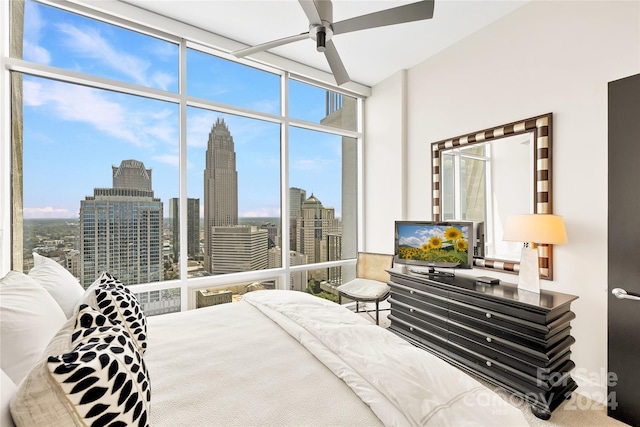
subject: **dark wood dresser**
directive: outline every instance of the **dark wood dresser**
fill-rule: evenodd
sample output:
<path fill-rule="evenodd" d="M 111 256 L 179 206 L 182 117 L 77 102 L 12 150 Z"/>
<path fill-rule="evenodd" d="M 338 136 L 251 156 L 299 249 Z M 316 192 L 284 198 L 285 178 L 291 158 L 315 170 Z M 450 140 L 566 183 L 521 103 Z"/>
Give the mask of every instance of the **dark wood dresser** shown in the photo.
<path fill-rule="evenodd" d="M 458 274 L 454 277 L 442 277 L 411 272 L 407 266 L 396 266 L 390 270 L 391 308 L 389 329 L 408 341 L 489 382 L 505 389 L 530 402 L 532 411 L 538 418 L 549 419 L 552 413 L 577 387 L 569 372 L 576 366 L 570 359 L 570 346 L 576 341 L 571 335 L 570 323 L 575 317 L 569 306 L 576 296 L 544 290 L 539 294 L 518 290 L 516 285 L 505 283 L 494 285 L 482 284 L 473 277 Z"/>

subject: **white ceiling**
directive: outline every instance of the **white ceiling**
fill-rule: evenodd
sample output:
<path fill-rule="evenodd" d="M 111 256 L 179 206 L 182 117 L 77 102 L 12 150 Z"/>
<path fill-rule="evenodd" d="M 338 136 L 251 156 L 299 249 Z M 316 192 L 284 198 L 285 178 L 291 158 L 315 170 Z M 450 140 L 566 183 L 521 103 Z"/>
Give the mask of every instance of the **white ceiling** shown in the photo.
<path fill-rule="evenodd" d="M 435 0 L 434 15 L 432 19 L 337 35 L 333 40 L 352 81 L 369 86 L 373 86 L 398 71 L 415 65 L 525 4 L 529 0 Z M 308 31 L 308 21 L 297 0 L 235 0 L 231 1 L 177 0 L 120 0 L 125 2 L 248 45 L 254 45 Z M 306 39 L 270 50 L 274 54 L 329 72 L 329 68 L 322 53 L 316 52 L 314 40 Z M 412 1 L 366 0 L 333 0 L 334 22 L 408 3 Z"/>

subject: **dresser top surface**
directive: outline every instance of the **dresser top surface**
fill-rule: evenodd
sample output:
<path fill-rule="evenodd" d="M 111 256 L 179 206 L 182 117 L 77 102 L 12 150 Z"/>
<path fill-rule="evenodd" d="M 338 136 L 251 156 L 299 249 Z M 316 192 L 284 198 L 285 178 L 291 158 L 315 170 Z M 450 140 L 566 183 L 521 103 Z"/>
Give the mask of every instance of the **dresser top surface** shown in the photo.
<path fill-rule="evenodd" d="M 434 286 L 443 287 L 451 290 L 462 289 L 477 296 L 489 299 L 496 299 L 509 300 L 516 304 L 522 304 L 549 310 L 562 306 L 569 303 L 578 298 L 577 296 L 563 293 L 546 290 L 541 290 L 540 294 L 518 289 L 516 284 L 501 282 L 497 285 L 484 284 L 477 281 L 476 277 L 460 274 L 456 272 L 455 277 L 432 276 L 427 274 L 415 273 L 411 272 L 408 266 L 404 265 L 400 265 L 387 270 L 392 276 L 399 275 L 426 284 Z"/>

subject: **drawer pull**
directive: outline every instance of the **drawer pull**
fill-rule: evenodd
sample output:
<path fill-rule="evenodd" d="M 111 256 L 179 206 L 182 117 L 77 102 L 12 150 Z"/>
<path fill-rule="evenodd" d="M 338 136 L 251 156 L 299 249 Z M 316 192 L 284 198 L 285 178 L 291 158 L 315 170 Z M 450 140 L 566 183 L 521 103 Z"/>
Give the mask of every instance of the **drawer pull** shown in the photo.
<path fill-rule="evenodd" d="M 413 332 L 414 330 L 414 328 L 413 327 L 408 328 L 411 329 L 409 330 Z"/>
<path fill-rule="evenodd" d="M 489 318 L 493 317 L 492 316 L 491 313 L 486 313 L 486 317 Z"/>
<path fill-rule="evenodd" d="M 486 337 L 486 341 L 490 343 L 491 341 L 492 343 L 492 338 L 490 337 Z"/>
<path fill-rule="evenodd" d="M 412 308 L 411 307 L 409 311 L 412 313 L 414 312 L 414 309 Z"/>
<path fill-rule="evenodd" d="M 414 294 L 416 292 L 414 290 L 410 290 L 410 294 Z"/>
<path fill-rule="evenodd" d="M 486 365 L 489 367 L 493 366 L 492 365 L 491 361 L 486 361 Z"/>

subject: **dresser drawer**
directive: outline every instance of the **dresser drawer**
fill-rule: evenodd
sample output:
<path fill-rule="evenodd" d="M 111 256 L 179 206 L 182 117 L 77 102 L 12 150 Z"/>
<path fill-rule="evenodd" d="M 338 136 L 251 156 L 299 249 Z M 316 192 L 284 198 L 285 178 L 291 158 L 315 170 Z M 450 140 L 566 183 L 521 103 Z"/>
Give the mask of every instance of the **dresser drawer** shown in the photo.
<path fill-rule="evenodd" d="M 449 328 L 449 342 L 453 343 L 476 353 L 485 359 L 494 362 L 498 362 L 529 375 L 537 378 L 543 375 L 547 375 L 560 365 L 563 358 L 568 358 L 570 345 L 576 341 L 569 336 L 556 347 L 553 352 L 548 354 L 542 353 L 533 354 L 524 348 L 511 346 L 503 341 L 495 340 L 478 339 L 477 335 L 472 334 L 463 329 Z"/>
<path fill-rule="evenodd" d="M 546 394 L 558 387 L 564 386 L 570 379 L 569 373 L 576 365 L 570 360 L 571 352 L 568 351 L 557 360 L 552 367 L 552 372 L 541 373 L 534 370 L 521 370 L 497 360 L 491 358 L 476 351 L 472 348 L 450 341 L 447 347 L 451 355 L 461 363 L 473 370 L 481 371 L 490 376 L 499 377 L 506 382 L 512 387 L 523 393 L 541 393 Z"/>
<path fill-rule="evenodd" d="M 476 328 L 472 325 L 461 324 L 452 319 L 449 322 L 449 330 L 456 334 L 506 354 L 526 361 L 537 366 L 548 366 L 557 356 L 560 353 L 574 344 L 575 340 L 571 335 L 571 328 L 569 325 L 553 337 L 553 342 L 544 344 L 533 343 L 525 337 L 515 336 L 508 334 L 493 334 L 491 328 Z"/>
<path fill-rule="evenodd" d="M 436 286 L 433 286 L 429 284 L 411 277 L 402 277 L 400 278 L 395 278 L 388 283 L 392 289 L 396 288 L 407 292 L 414 291 L 421 291 L 425 295 L 439 296 L 443 299 L 448 300 L 449 291 Z"/>
<path fill-rule="evenodd" d="M 480 322 L 482 328 L 490 328 L 493 333 L 498 334 L 503 333 L 517 335 L 531 339 L 540 343 L 545 343 L 550 336 L 554 334 L 556 330 L 551 330 L 547 325 L 543 325 L 482 307 L 476 307 L 457 301 L 452 301 L 450 305 L 450 317 L 461 323 L 466 323 L 470 321 Z M 562 327 L 557 324 L 555 329 Z"/>
<path fill-rule="evenodd" d="M 492 321 L 498 319 L 495 317 L 487 318 L 485 312 L 485 317 L 476 317 L 453 311 L 449 312 L 450 323 L 455 326 L 469 329 L 478 333 L 480 339 L 490 338 L 503 340 L 515 346 L 525 347 L 535 353 L 548 353 L 551 348 L 556 346 L 561 341 L 570 335 L 571 330 L 569 321 L 553 329 L 554 334 L 547 338 L 535 337 L 522 331 L 512 327 L 508 320 L 502 319 L 498 322 Z"/>
<path fill-rule="evenodd" d="M 512 304 L 506 304 L 502 301 L 495 299 L 490 299 L 486 297 L 479 297 L 469 293 L 455 292 L 449 293 L 449 298 L 453 301 L 457 301 L 465 303 L 472 306 L 482 307 L 497 313 L 502 313 L 507 315 L 516 317 L 538 324 L 546 324 L 551 322 L 569 310 L 569 304 L 556 308 L 553 312 L 546 311 L 538 308 L 534 310 L 533 308 L 529 309 L 525 308 L 520 305 Z"/>
<path fill-rule="evenodd" d="M 400 293 L 392 290 L 389 302 L 397 303 L 398 306 L 416 309 L 422 312 L 431 313 L 447 318 L 449 312 L 446 301 L 425 297 L 419 294 L 412 294 Z"/>

